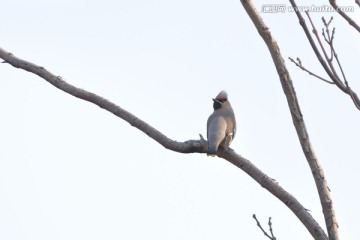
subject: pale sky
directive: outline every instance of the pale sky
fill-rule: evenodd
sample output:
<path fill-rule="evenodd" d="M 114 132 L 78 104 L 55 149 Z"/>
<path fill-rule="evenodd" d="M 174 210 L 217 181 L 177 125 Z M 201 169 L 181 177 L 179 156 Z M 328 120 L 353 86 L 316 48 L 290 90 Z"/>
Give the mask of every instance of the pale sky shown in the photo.
<path fill-rule="evenodd" d="M 0 68 L 0 240 L 156 239 L 165 240 L 266 239 L 257 227 L 251 215 L 256 213 L 266 230 L 268 217 L 272 216 L 274 232 L 278 239 L 303 240 L 312 238 L 307 230 L 287 207 L 264 189 L 244 172 L 220 158 L 211 158 L 203 154 L 181 154 L 167 150 L 124 121 L 94 105 L 64 93 L 37 76 L 1 63 Z M 206 136 L 206 121 L 212 110 L 212 99 L 223 89 L 227 91 L 236 115 L 238 126 L 236 138 L 231 145 L 234 150 L 248 159 L 292 194 L 306 207 L 320 224 L 324 226 L 322 211 L 311 172 L 300 147 L 276 70 L 266 47 L 239 1 L 111 1 L 48 1 L 42 0 L 24 1 L 4 0 L 1 5 L 1 47 L 19 57 L 42 66 L 76 86 L 97 93 L 136 115 L 174 140 L 182 141 L 199 138 L 200 133 Z M 326 76 L 310 47 L 294 13 L 288 11 L 289 1 L 277 1 L 286 5 L 285 13 L 260 13 L 279 45 L 293 81 L 314 149 L 324 169 L 331 190 L 341 239 L 360 240 L 360 194 L 358 185 L 360 150 L 359 146 L 360 114 L 349 97 L 333 86 L 312 77 L 294 66 L 286 59 L 300 57 L 304 65 L 322 76 Z M 336 13 L 312 12 L 313 20 L 321 30 L 321 16 L 334 16 L 333 24 L 336 28 L 335 45 L 352 88 L 360 94 L 359 67 L 360 35 Z M 356 10 L 348 13 L 360 24 L 360 8 L 351 1 L 346 2 Z M 257 6 L 260 12 L 268 1 L 258 1 Z M 328 5 L 328 1 L 316 1 L 316 6 Z M 301 0 L 298 5 L 311 7 L 307 1 Z"/>

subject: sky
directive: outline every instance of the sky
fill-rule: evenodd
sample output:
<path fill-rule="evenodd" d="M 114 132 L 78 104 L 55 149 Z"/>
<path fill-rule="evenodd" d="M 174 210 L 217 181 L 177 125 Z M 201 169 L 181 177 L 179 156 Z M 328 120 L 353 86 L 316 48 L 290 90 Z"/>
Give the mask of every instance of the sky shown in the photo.
<path fill-rule="evenodd" d="M 277 239 L 310 240 L 312 236 L 288 208 L 241 170 L 222 159 L 208 157 L 204 154 L 180 154 L 166 149 L 126 122 L 92 104 L 68 95 L 37 76 L 6 64 L 0 64 L 0 240 L 144 239 L 203 240 L 222 239 L 265 239 L 251 215 L 255 213 L 265 229 L 270 216 Z M 237 121 L 237 134 L 231 147 L 277 181 L 306 207 L 321 226 L 325 226 L 315 185 L 309 167 L 300 147 L 278 76 L 266 47 L 239 1 L 155 1 L 84 1 L 4 0 L 2 4 L 1 47 L 19 57 L 44 67 L 69 83 L 102 96 L 134 114 L 174 140 L 181 141 L 199 138 L 199 133 L 206 137 L 206 121 L 212 111 L 212 100 L 222 89 L 227 90 Z M 359 240 L 360 193 L 358 189 L 360 114 L 349 97 L 335 87 L 310 76 L 293 65 L 287 57 L 300 58 L 305 66 L 322 76 L 326 76 L 310 47 L 294 13 L 289 10 L 289 1 L 272 2 L 286 6 L 284 13 L 268 13 L 268 1 L 258 1 L 256 5 L 279 46 L 293 81 L 312 144 L 324 170 L 331 192 L 339 226 L 340 238 Z M 359 70 L 357 57 L 360 53 L 360 35 L 336 13 L 321 11 L 311 13 L 314 23 L 321 29 L 321 17 L 334 16 L 333 25 L 336 29 L 335 46 L 352 89 L 360 94 Z M 300 7 L 328 6 L 328 1 L 317 1 L 313 6 L 304 0 L 297 2 Z M 348 6 L 354 6 L 354 12 L 347 12 L 360 24 L 360 8 L 347 1 Z"/>

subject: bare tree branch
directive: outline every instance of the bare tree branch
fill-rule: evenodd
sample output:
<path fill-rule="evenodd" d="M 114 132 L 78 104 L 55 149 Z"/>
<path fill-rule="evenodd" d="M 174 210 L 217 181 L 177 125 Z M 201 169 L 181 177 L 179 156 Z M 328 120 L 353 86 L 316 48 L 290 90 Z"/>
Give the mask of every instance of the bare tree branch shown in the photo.
<path fill-rule="evenodd" d="M 312 46 L 313 50 L 317 57 L 319 61 L 328 75 L 331 79 L 336 85 L 339 85 L 339 88 L 345 92 L 345 88 L 342 87 L 341 82 L 340 80 L 335 78 L 335 77 L 332 73 L 326 62 L 323 58 L 318 49 L 316 45 L 306 24 L 304 19 L 299 11 L 297 11 L 297 7 L 296 3 L 292 0 L 290 0 L 291 3 L 295 10 L 295 12 L 298 17 L 300 25 L 302 26 L 305 33 L 309 41 L 311 46 Z"/>
<path fill-rule="evenodd" d="M 316 184 L 324 215 L 329 237 L 332 240 L 337 239 L 338 234 L 337 231 L 337 226 L 335 212 L 332 205 L 332 201 L 330 193 L 328 189 L 324 173 L 313 149 L 305 124 L 291 79 L 290 75 L 287 69 L 283 58 L 281 55 L 280 50 L 275 40 L 270 33 L 269 29 L 263 21 L 259 13 L 251 1 L 247 0 L 246 2 L 241 2 L 247 13 L 253 22 L 261 37 L 262 37 L 268 48 L 279 76 L 288 104 L 289 108 L 297 134 L 305 156 L 308 162 Z M 316 239 L 328 239 L 325 233 L 321 232 L 312 236 Z M 297 9 L 296 5 L 293 5 L 294 9 Z M 293 4 L 296 4 L 292 1 Z"/>
<path fill-rule="evenodd" d="M 271 236 L 264 230 L 257 218 L 255 214 L 253 214 L 253 218 L 254 218 L 257 224 L 257 225 L 266 237 L 267 237 L 271 240 L 276 240 L 276 238 L 273 234 L 272 228 L 271 217 L 269 217 L 269 223 L 268 221 L 269 228 L 271 235 Z"/>
<path fill-rule="evenodd" d="M 332 62 L 333 59 L 332 58 L 334 56 L 337 63 L 340 69 L 345 85 L 347 89 L 347 92 L 350 96 L 354 103 L 356 107 L 360 110 L 360 102 L 355 92 L 353 92 L 349 85 L 340 61 L 334 47 L 333 42 L 334 37 L 335 33 L 335 28 L 333 28 L 331 36 L 330 35 L 329 26 L 333 18 L 330 19 L 327 23 L 324 17 L 322 17 L 323 22 L 325 26 L 327 34 L 327 39 L 323 33 L 325 41 L 327 42 L 330 47 L 332 56 L 331 58 L 330 61 Z"/>
<path fill-rule="evenodd" d="M 315 26 L 310 16 L 309 11 L 306 11 L 306 14 L 311 24 L 311 25 L 313 28 L 312 32 L 313 32 L 318 42 L 325 57 L 328 62 L 331 68 L 333 66 L 331 65 L 330 65 L 329 60 L 330 58 L 328 57 L 324 47 L 321 41 L 316 28 L 315 27 Z"/>
<path fill-rule="evenodd" d="M 297 58 L 298 63 L 293 59 L 289 57 L 289 60 L 292 62 L 298 67 L 304 71 L 317 78 L 325 82 L 330 84 L 334 84 L 334 83 L 330 81 L 323 78 L 307 69 L 303 66 L 299 58 Z"/>
<path fill-rule="evenodd" d="M 328 57 L 319 37 L 316 29 L 314 25 L 308 12 L 306 13 L 313 28 L 313 32 L 320 45 L 325 57 L 327 61 L 324 60 L 313 39 L 307 26 L 305 21 L 297 7 L 297 6 L 294 0 L 290 0 L 291 3 L 299 20 L 300 25 L 301 25 L 308 39 L 311 46 L 319 61 L 323 68 L 331 79 L 340 90 L 349 95 L 354 103 L 358 110 L 360 110 L 360 100 L 357 94 L 340 79 L 332 63 L 332 56 L 335 55 L 333 46 L 333 42 L 335 30 L 333 28 L 332 35 L 325 41 L 332 45 L 330 46 L 332 53 L 330 58 Z M 329 27 L 326 25 L 331 23 L 331 20 L 327 23 L 323 20 L 325 27 Z M 325 36 L 325 34 L 322 35 Z"/>
<path fill-rule="evenodd" d="M 306 14 L 312 26 L 314 35 L 315 35 L 317 40 L 326 59 L 328 64 L 328 66 L 330 66 L 331 71 L 334 76 L 334 78 L 338 80 L 340 85 L 342 83 L 337 73 L 335 68 L 332 63 L 332 58 L 328 57 L 328 56 L 325 49 L 319 36 L 316 28 L 310 16 L 309 11 L 306 11 Z M 329 39 L 329 43 L 331 41 L 333 41 Z M 330 20 L 329 22 L 331 22 Z"/>
<path fill-rule="evenodd" d="M 276 237 L 274 236 L 272 226 L 271 217 L 269 217 L 269 219 L 268 223 L 270 232 L 273 239 L 274 240 L 276 240 Z"/>
<path fill-rule="evenodd" d="M 327 60 L 334 74 L 338 79 L 339 77 L 335 69 L 333 66 L 332 62 L 334 56 L 340 69 L 345 85 L 347 89 L 347 92 L 350 96 L 354 103 L 356 107 L 360 110 L 360 102 L 358 101 L 356 93 L 354 93 L 350 87 L 345 75 L 345 74 L 340 61 L 334 47 L 333 42 L 335 33 L 335 29 L 334 27 L 330 36 L 329 24 L 330 26 L 332 19 L 333 21 L 333 17 L 332 16 L 328 22 L 327 23 L 324 17 L 322 17 L 322 20 L 326 30 L 327 36 L 326 36 L 323 28 L 322 33 L 322 34 L 326 43 L 330 46 L 331 52 L 331 58 Z M 307 11 L 307 14 L 313 26 L 313 28 L 315 28 L 308 13 Z M 326 55 L 326 53 L 323 54 Z"/>
<path fill-rule="evenodd" d="M 360 8 L 360 0 L 355 0 L 355 2 Z"/>
<path fill-rule="evenodd" d="M 348 21 L 348 23 L 352 26 L 360 33 L 360 26 L 356 24 L 357 23 L 346 14 L 342 11 L 340 7 L 337 5 L 336 0 L 329 0 L 330 5 L 347 21 Z M 354 1 L 360 6 L 359 2 L 358 0 Z"/>
<path fill-rule="evenodd" d="M 110 112 L 129 123 L 132 126 L 143 132 L 163 146 L 167 149 L 177 152 L 184 153 L 207 153 L 207 142 L 200 136 L 201 140 L 190 140 L 183 142 L 178 142 L 169 138 L 142 120 L 125 110 L 111 102 L 95 94 L 73 86 L 64 81 L 60 77 L 53 74 L 44 68 L 27 61 L 20 59 L 0 48 L 0 58 L 14 67 L 19 68 L 37 75 L 59 89 L 75 97 L 79 98 L 97 105 L 101 108 Z M 219 148 L 218 156 L 228 161 L 244 171 L 257 182 L 285 204 L 298 218 L 315 238 L 321 240 L 327 240 L 326 236 L 324 232 L 316 221 L 300 203 L 300 202 L 284 189 L 275 181 L 260 170 L 248 160 L 231 150 L 224 151 Z"/>
<path fill-rule="evenodd" d="M 203 141 L 195 140 L 191 140 L 184 142 L 178 142 L 169 138 L 142 120 L 125 110 L 104 98 L 95 94 L 73 86 L 69 84 L 60 77 L 51 73 L 44 68 L 27 61 L 20 59 L 0 48 L 0 57 L 7 63 L 15 67 L 28 71 L 37 75 L 44 79 L 52 85 L 69 94 L 76 97 L 95 104 L 121 118 L 126 121 L 132 126 L 137 128 L 159 143 L 167 149 L 183 153 L 190 153 L 197 152 L 202 153 L 206 152 L 206 141 L 202 139 Z"/>
<path fill-rule="evenodd" d="M 304 124 L 305 132 L 303 139 L 301 136 L 301 127 L 298 131 L 298 134 L 300 141 L 305 141 L 303 145 L 303 150 L 306 156 L 316 184 L 318 191 L 322 207 L 327 229 L 328 235 L 330 240 L 338 240 L 338 226 L 330 192 L 324 173 L 312 147 L 308 139 L 308 135 Z M 330 77 L 337 86 L 342 87 L 342 82 L 337 78 L 333 74 L 326 64 L 318 50 L 306 25 L 305 21 L 298 10 L 298 8 L 294 0 L 290 0 L 293 7 L 303 29 L 318 59 Z"/>

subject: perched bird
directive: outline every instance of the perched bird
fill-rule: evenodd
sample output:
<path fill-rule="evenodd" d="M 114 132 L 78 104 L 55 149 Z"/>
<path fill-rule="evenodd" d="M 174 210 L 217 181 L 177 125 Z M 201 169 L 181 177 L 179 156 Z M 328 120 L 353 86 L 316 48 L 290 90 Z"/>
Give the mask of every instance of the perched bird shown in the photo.
<path fill-rule="evenodd" d="M 213 101 L 213 105 L 214 111 L 209 117 L 207 123 L 207 129 L 208 149 L 207 156 L 215 156 L 219 147 L 219 146 L 226 150 L 235 136 L 236 128 L 236 122 L 234 112 L 228 99 L 227 93 L 223 89 L 216 97 Z"/>

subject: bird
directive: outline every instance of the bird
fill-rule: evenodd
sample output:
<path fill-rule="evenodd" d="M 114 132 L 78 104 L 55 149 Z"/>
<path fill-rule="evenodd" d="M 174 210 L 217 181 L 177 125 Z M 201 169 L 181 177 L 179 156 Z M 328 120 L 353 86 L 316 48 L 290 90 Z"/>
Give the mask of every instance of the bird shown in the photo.
<path fill-rule="evenodd" d="M 214 111 L 209 117 L 207 121 L 207 133 L 208 147 L 207 156 L 215 156 L 219 147 L 221 147 L 225 150 L 227 150 L 235 136 L 236 130 L 236 121 L 234 112 L 228 99 L 227 91 L 223 90 L 213 99 L 213 107 Z"/>

